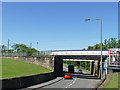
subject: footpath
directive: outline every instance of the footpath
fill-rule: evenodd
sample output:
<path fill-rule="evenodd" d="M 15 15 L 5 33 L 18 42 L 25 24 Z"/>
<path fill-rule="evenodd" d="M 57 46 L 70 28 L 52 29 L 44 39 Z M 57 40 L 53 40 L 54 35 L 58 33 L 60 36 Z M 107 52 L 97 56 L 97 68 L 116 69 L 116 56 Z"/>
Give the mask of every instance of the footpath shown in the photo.
<path fill-rule="evenodd" d="M 20 89 L 17 90 L 31 90 L 43 87 L 57 82 L 63 79 L 63 77 L 57 77 L 57 78 L 50 81 L 39 84 L 28 87 Z"/>

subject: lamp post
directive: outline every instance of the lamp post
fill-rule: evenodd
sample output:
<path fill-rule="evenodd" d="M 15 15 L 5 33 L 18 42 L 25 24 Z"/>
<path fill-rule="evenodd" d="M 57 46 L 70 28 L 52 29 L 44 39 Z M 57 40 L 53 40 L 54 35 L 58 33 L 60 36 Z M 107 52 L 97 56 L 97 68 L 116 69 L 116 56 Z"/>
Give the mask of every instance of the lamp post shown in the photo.
<path fill-rule="evenodd" d="M 100 33 L 101 45 L 101 65 L 100 63 L 101 67 L 101 80 L 102 78 L 102 20 L 100 19 L 85 19 L 85 21 L 95 20 L 100 21 Z"/>

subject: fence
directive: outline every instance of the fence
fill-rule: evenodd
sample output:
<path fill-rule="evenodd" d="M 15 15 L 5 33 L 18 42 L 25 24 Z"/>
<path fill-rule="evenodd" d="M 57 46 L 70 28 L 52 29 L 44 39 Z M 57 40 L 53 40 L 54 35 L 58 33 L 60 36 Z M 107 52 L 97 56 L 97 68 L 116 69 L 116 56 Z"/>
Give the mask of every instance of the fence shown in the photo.
<path fill-rule="evenodd" d="M 46 51 L 42 51 L 34 52 L 29 52 L 32 54 L 28 55 L 28 53 L 24 52 L 15 52 L 17 51 L 9 52 L 8 51 L 4 52 L 0 51 L 0 56 L 36 56 L 45 55 L 49 55 L 53 52 L 50 50 Z"/>

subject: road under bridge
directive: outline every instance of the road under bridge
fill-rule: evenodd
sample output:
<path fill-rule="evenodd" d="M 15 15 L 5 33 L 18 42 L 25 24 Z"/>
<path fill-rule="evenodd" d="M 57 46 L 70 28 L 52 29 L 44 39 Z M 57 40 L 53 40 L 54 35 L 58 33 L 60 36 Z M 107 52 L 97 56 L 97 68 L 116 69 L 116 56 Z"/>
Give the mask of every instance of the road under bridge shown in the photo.
<path fill-rule="evenodd" d="M 57 76 L 58 76 L 63 73 L 63 60 L 69 60 L 78 61 L 82 61 L 82 60 L 84 61 L 87 60 L 85 61 L 89 60 L 90 62 L 90 70 L 92 75 L 97 75 L 99 78 L 101 74 L 100 73 L 100 67 L 101 55 L 101 51 L 99 50 L 54 50 L 50 55 L 54 56 L 54 70 Z M 106 60 L 106 59 L 109 55 L 109 51 L 105 50 L 103 51 L 102 52 L 102 57 L 103 57 L 102 59 L 103 61 Z"/>

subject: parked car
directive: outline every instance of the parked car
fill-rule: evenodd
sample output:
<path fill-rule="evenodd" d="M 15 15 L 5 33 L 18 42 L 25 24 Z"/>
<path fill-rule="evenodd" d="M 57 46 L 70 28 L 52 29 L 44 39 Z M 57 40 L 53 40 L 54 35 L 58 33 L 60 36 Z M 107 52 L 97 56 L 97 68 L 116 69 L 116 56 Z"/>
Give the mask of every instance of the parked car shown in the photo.
<path fill-rule="evenodd" d="M 82 73 L 81 74 L 83 73 L 81 69 L 80 70 L 79 68 L 78 73 Z"/>
<path fill-rule="evenodd" d="M 66 73 L 64 76 L 64 79 L 71 79 L 72 78 L 70 73 Z"/>

